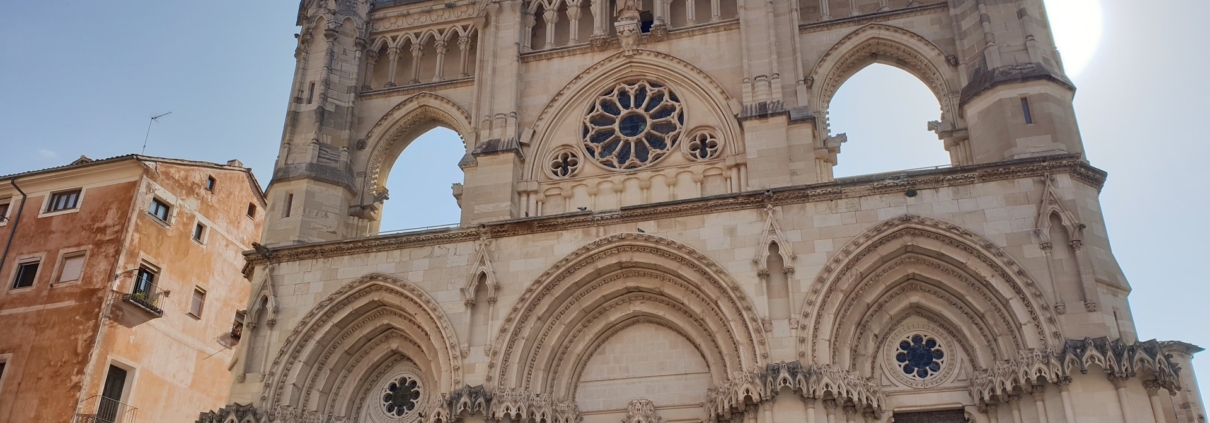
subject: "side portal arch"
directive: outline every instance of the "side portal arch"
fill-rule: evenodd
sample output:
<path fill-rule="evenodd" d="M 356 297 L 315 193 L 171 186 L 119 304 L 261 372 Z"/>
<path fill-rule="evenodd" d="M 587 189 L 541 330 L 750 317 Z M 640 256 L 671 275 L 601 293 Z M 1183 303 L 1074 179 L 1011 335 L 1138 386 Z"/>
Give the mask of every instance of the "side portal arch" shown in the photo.
<path fill-rule="evenodd" d="M 854 239 L 826 264 L 801 307 L 804 336 L 799 339 L 799 355 L 816 364 L 830 364 L 865 373 L 868 377 L 875 367 L 874 352 L 878 350 L 878 340 L 909 316 L 921 316 L 934 323 L 934 327 L 955 339 L 976 368 L 986 368 L 998 361 L 1014 357 L 1021 351 L 1050 349 L 1061 343 L 1063 336 L 1044 294 L 1023 267 L 997 246 L 970 231 L 953 224 L 919 216 L 905 215 L 882 222 Z"/>
<path fill-rule="evenodd" d="M 440 307 L 428 294 L 406 281 L 389 275 L 372 273 L 346 284 L 319 303 L 296 325 L 285 341 L 264 381 L 261 403 L 267 409 L 289 408 L 302 412 L 317 412 L 329 415 L 353 416 L 361 414 L 375 382 L 402 367 L 410 369 L 425 389 L 424 398 L 434 398 L 463 384 L 461 359 L 453 326 Z"/>

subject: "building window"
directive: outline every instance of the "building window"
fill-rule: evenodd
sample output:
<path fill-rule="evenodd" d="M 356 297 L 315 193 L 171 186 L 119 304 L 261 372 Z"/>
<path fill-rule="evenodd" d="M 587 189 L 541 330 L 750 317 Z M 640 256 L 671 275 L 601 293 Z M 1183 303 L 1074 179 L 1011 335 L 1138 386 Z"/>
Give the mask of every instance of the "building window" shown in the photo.
<path fill-rule="evenodd" d="M 682 104 L 675 93 L 663 85 L 646 81 L 619 84 L 597 98 L 589 110 L 582 127 L 582 143 L 590 159 L 607 168 L 620 170 L 641 168 L 659 160 L 677 146 L 685 121 L 685 115 Z"/>
<path fill-rule="evenodd" d="M 7 223 L 8 219 L 8 214 L 10 207 L 11 201 L 11 197 L 9 198 L 0 199 L 0 225 Z"/>
<path fill-rule="evenodd" d="M 208 176 L 205 185 L 206 190 L 213 192 L 216 184 L 216 180 L 213 176 Z"/>
<path fill-rule="evenodd" d="M 192 297 L 189 314 L 200 319 L 203 309 L 206 295 L 206 291 L 200 288 L 195 287 Z"/>
<path fill-rule="evenodd" d="M 926 379 L 940 372 L 945 363 L 946 354 L 938 340 L 923 334 L 913 334 L 900 341 L 895 356 L 895 361 L 906 376 L 921 380 Z"/>
<path fill-rule="evenodd" d="M 170 214 L 170 206 L 158 199 L 154 198 L 149 209 L 149 213 L 164 222 L 168 222 Z"/>
<path fill-rule="evenodd" d="M 195 226 L 193 233 L 193 240 L 203 244 L 206 231 L 206 226 L 198 222 Z"/>
<path fill-rule="evenodd" d="M 294 196 L 292 193 L 288 193 L 286 197 L 285 205 L 284 210 L 283 217 L 287 218 L 291 216 L 291 212 Z"/>
<path fill-rule="evenodd" d="M 85 252 L 81 251 L 67 254 L 63 258 L 59 270 L 59 276 L 57 280 L 58 283 L 77 281 L 81 278 L 85 259 Z"/>
<path fill-rule="evenodd" d="M 256 206 L 253 204 L 249 203 L 247 210 L 247 216 L 250 218 L 255 218 L 256 214 Z"/>
<path fill-rule="evenodd" d="M 40 260 L 28 261 L 30 262 L 19 263 L 18 266 L 12 287 L 15 289 L 31 287 L 33 286 L 40 266 Z"/>
<path fill-rule="evenodd" d="M 1020 97 L 1021 105 L 1025 122 L 1028 125 L 1033 124 L 1032 115 L 1028 98 L 1024 97 Z"/>
<path fill-rule="evenodd" d="M 311 82 L 309 86 L 308 93 L 306 101 L 306 104 L 312 104 L 315 90 L 315 82 Z"/>
<path fill-rule="evenodd" d="M 46 208 L 46 212 L 52 212 L 75 209 L 77 208 L 81 192 L 80 188 L 74 190 L 52 193 Z"/>
<path fill-rule="evenodd" d="M 236 311 L 235 314 L 232 327 L 230 334 L 232 338 L 237 340 L 241 338 L 246 316 L 246 311 Z"/>
<path fill-rule="evenodd" d="M 135 282 L 134 288 L 131 293 L 137 296 L 137 295 L 141 294 L 145 297 L 150 296 L 154 291 L 157 272 L 143 265 L 138 271 Z"/>

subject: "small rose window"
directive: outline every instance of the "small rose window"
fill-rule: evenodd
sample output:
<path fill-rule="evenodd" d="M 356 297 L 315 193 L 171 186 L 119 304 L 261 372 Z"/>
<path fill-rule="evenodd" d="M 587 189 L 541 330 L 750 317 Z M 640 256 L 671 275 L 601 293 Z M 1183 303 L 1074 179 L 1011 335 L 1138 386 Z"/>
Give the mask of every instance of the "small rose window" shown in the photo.
<path fill-rule="evenodd" d="M 684 147 L 685 152 L 691 160 L 698 161 L 705 161 L 717 158 L 721 149 L 721 144 L 718 138 L 712 132 L 708 131 L 697 132 L 687 137 Z"/>
<path fill-rule="evenodd" d="M 682 105 L 677 96 L 667 87 L 647 81 L 639 81 L 634 83 L 620 84 L 597 98 L 584 119 L 582 134 L 584 147 L 589 157 L 603 166 L 613 169 L 634 169 L 643 167 L 658 161 L 676 146 L 681 135 L 685 119 Z"/>
<path fill-rule="evenodd" d="M 415 410 L 421 397 L 421 388 L 419 382 L 410 376 L 404 375 L 390 380 L 383 388 L 381 393 L 382 397 L 381 403 L 383 410 L 387 416 L 394 418 L 400 418 Z"/>
<path fill-rule="evenodd" d="M 580 153 L 569 148 L 562 148 L 552 153 L 549 160 L 548 170 L 551 176 L 557 179 L 567 178 L 576 174 L 580 167 Z"/>
<path fill-rule="evenodd" d="M 939 342 L 933 337 L 920 334 L 913 334 L 900 341 L 895 355 L 895 359 L 905 375 L 911 378 L 922 380 L 926 379 L 940 372 L 945 363 L 946 354 Z"/>

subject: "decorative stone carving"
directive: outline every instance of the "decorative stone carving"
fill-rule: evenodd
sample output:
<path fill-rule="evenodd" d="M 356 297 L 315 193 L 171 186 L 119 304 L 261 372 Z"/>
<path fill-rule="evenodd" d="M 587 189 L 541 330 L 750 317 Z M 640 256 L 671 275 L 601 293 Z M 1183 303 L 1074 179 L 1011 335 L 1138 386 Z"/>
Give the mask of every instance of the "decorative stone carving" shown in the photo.
<path fill-rule="evenodd" d="M 464 386 L 452 392 L 442 394 L 430 402 L 426 408 L 427 412 L 425 423 L 452 423 L 458 421 L 461 414 L 487 416 L 491 409 L 493 397 L 481 384 L 476 386 Z"/>
<path fill-rule="evenodd" d="M 495 420 L 511 419 L 525 422 L 529 421 L 551 423 L 579 423 L 582 419 L 578 408 L 574 402 L 556 400 L 548 395 L 530 393 L 530 392 L 518 389 L 499 389 L 494 394 L 490 406 L 489 418 Z"/>
<path fill-rule="evenodd" d="M 799 361 L 768 364 L 759 372 L 737 372 L 719 387 L 709 390 L 705 407 L 710 423 L 734 421 L 741 416 L 749 406 L 772 400 L 782 388 L 788 388 L 805 399 L 827 399 L 846 404 L 852 404 L 858 409 L 878 416 L 882 414 L 886 399 L 873 380 L 861 377 L 858 373 L 845 370 L 829 365 L 805 366 Z"/>
<path fill-rule="evenodd" d="M 989 369 L 976 371 L 971 382 L 972 396 L 985 403 L 1003 402 L 1014 392 L 1029 391 L 1039 381 L 1063 385 L 1070 382 L 1073 372 L 1087 373 L 1092 366 L 1098 367 L 1111 379 L 1124 380 L 1138 376 L 1171 392 L 1176 392 L 1180 389 L 1179 366 L 1172 362 L 1170 354 L 1165 353 L 1160 343 L 1154 340 L 1128 344 L 1121 340 L 1112 340 L 1103 337 L 1067 340 L 1060 351 L 1029 350 L 1019 352 L 1018 358 L 998 363 Z"/>
<path fill-rule="evenodd" d="M 656 408 L 653 402 L 647 399 L 637 399 L 629 402 L 627 408 L 627 415 L 622 419 L 622 423 L 662 423 L 662 418 L 656 414 Z"/>
<path fill-rule="evenodd" d="M 199 423 L 225 423 L 232 421 L 243 423 L 249 421 L 256 423 L 267 423 L 270 421 L 268 413 L 258 409 L 252 405 L 232 404 L 215 411 L 201 412 L 199 418 L 194 422 Z"/>
<path fill-rule="evenodd" d="M 583 121 L 583 146 L 589 157 L 602 166 L 614 170 L 638 169 L 656 163 L 676 147 L 681 137 L 685 120 L 685 113 L 680 100 L 672 89 L 661 84 L 642 80 L 632 83 L 621 83 L 611 88 L 596 99 Z"/>

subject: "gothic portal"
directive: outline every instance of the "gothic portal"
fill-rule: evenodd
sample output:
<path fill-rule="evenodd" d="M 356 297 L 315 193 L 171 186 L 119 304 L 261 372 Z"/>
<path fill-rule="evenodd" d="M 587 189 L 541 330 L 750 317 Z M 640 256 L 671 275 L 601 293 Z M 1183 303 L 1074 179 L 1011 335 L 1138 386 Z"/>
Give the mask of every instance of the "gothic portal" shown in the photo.
<path fill-rule="evenodd" d="M 296 73 L 265 223 L 264 247 L 248 254 L 245 274 L 253 283 L 244 338 L 230 367 L 236 376 L 229 407 L 202 414 L 201 422 L 525 423 L 1054 422 L 1200 422 L 1205 418 L 1189 360 L 1200 348 L 1179 341 L 1140 341 L 1127 300 L 1130 288 L 1111 252 L 1097 197 L 1107 175 L 1086 161 L 1072 105 L 1074 92 L 1054 45 L 1041 0 L 304 0 L 300 7 Z M 835 179 L 832 172 L 847 139 L 828 130 L 828 105 L 845 80 L 874 62 L 895 66 L 919 78 L 936 96 L 940 109 L 932 127 L 952 161 L 949 168 Z M 460 227 L 378 235 L 387 178 L 397 157 L 421 134 L 439 126 L 462 136 L 464 182 L 452 187 L 462 211 Z M 425 207 L 397 196 L 394 207 Z"/>

